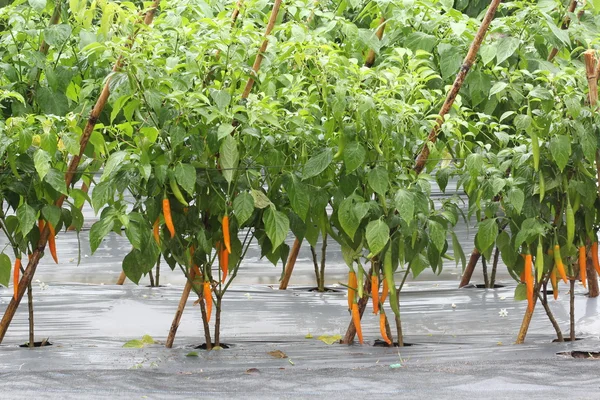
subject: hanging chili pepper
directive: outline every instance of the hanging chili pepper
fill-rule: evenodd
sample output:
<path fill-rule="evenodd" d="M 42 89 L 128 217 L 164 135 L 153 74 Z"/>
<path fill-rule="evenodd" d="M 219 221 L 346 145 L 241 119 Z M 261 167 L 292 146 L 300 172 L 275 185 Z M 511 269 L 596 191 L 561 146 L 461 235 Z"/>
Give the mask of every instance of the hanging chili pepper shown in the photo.
<path fill-rule="evenodd" d="M 560 251 L 560 247 L 557 243 L 554 247 L 554 254 L 555 264 L 558 272 L 560 276 L 564 283 L 567 283 L 567 278 L 565 270 Z"/>
<path fill-rule="evenodd" d="M 348 280 L 348 293 L 347 297 L 348 303 L 348 310 L 352 310 L 352 304 L 354 303 L 355 299 L 357 284 L 357 280 L 356 273 L 352 270 L 349 271 Z"/>
<path fill-rule="evenodd" d="M 568 251 L 573 243 L 575 232 L 575 224 L 574 211 L 567 195 L 566 216 L 566 222 L 567 238 L 566 247 Z"/>
<path fill-rule="evenodd" d="M 389 288 L 388 287 L 387 279 L 384 278 L 383 280 L 382 287 L 382 294 L 380 300 L 381 303 L 384 304 L 386 299 L 388 295 Z"/>
<path fill-rule="evenodd" d="M 584 246 L 580 246 L 579 249 L 579 254 L 578 258 L 579 266 L 580 278 L 584 288 L 587 288 L 587 273 L 586 266 L 587 262 L 586 251 L 586 247 Z"/>
<path fill-rule="evenodd" d="M 58 264 L 58 260 L 56 247 L 55 236 L 56 236 L 54 228 L 51 223 L 48 222 L 49 233 L 48 240 L 48 244 L 52 257 L 54 260 L 56 264 Z"/>
<path fill-rule="evenodd" d="M 525 265 L 524 269 L 526 289 L 528 305 L 528 311 L 533 311 L 534 305 L 534 281 L 532 271 L 532 258 L 531 254 L 525 254 Z"/>
<path fill-rule="evenodd" d="M 558 288 L 557 275 L 557 270 L 554 266 L 551 272 L 550 278 L 553 291 L 553 295 L 555 300 L 557 300 L 559 292 Z"/>
<path fill-rule="evenodd" d="M 165 221 L 165 223 L 170 233 L 172 239 L 175 235 L 175 228 L 173 224 L 171 212 L 170 202 L 168 198 L 164 198 L 162 204 L 163 213 Z"/>
<path fill-rule="evenodd" d="M 363 339 L 361 326 L 360 315 L 357 303 L 353 303 L 352 306 L 352 320 L 356 330 L 356 332 L 358 336 L 360 344 L 363 344 Z"/>
<path fill-rule="evenodd" d="M 379 310 L 379 280 L 377 275 L 372 275 L 371 278 L 371 290 L 373 306 L 373 312 L 374 314 L 378 314 Z"/>
<path fill-rule="evenodd" d="M 538 242 L 537 251 L 536 250 L 535 268 L 537 275 L 537 279 L 539 283 L 542 279 L 544 267 L 544 259 L 542 242 L 541 237 Z"/>
<path fill-rule="evenodd" d="M 222 272 L 222 276 L 221 283 L 224 283 L 226 279 L 228 272 L 229 257 L 229 253 L 226 248 L 224 248 L 220 250 L 220 258 L 219 256 L 220 267 Z"/>
<path fill-rule="evenodd" d="M 389 345 L 393 344 L 392 343 L 387 334 L 386 327 L 386 316 L 382 309 L 379 318 L 380 333 L 385 342 Z"/>
<path fill-rule="evenodd" d="M 229 219 L 228 215 L 225 215 L 222 219 L 222 227 L 224 243 L 226 249 L 229 254 L 231 253 L 230 238 L 229 223 Z"/>
<path fill-rule="evenodd" d="M 19 282 L 20 274 L 21 260 L 20 258 L 16 258 L 14 266 L 13 276 L 14 296 L 15 301 L 16 301 L 18 296 L 19 290 Z"/>
<path fill-rule="evenodd" d="M 206 306 L 207 320 L 207 322 L 209 322 L 211 317 L 212 309 L 212 302 L 211 287 L 210 282 L 206 281 L 205 280 L 203 287 L 203 295 Z"/>

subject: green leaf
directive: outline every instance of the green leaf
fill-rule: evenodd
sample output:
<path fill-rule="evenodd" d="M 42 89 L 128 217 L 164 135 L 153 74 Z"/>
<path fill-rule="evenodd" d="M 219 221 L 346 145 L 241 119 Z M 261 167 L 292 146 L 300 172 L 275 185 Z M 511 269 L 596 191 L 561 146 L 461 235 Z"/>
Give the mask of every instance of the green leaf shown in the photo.
<path fill-rule="evenodd" d="M 326 344 L 328 345 L 332 345 L 334 343 L 339 342 L 342 338 L 342 336 L 338 334 L 336 335 L 322 335 L 317 338 L 317 339 L 322 341 Z"/>
<path fill-rule="evenodd" d="M 79 232 L 83 226 L 84 220 L 83 214 L 82 213 L 79 207 L 73 206 L 71 206 L 71 213 L 72 219 L 71 223 L 74 228 L 77 232 Z"/>
<path fill-rule="evenodd" d="M 463 272 L 466 266 L 466 258 L 464 252 L 456 234 L 453 230 L 449 230 L 452 238 L 452 249 L 454 253 L 454 258 L 456 262 L 456 264 L 457 268 L 459 264 L 459 259 L 462 265 Z"/>
<path fill-rule="evenodd" d="M 521 189 L 517 188 L 512 188 L 508 193 L 508 199 L 511 205 L 515 208 L 515 213 L 520 214 L 522 210 L 525 198 L 524 192 Z"/>
<path fill-rule="evenodd" d="M 446 238 L 446 231 L 442 225 L 436 221 L 432 220 L 428 220 L 429 235 L 431 240 L 440 254 L 445 246 Z"/>
<path fill-rule="evenodd" d="M 354 171 L 364 163 L 366 152 L 364 148 L 361 144 L 356 142 L 353 142 L 346 145 L 344 149 L 343 156 L 344 163 L 346 168 L 346 173 L 349 174 Z"/>
<path fill-rule="evenodd" d="M 7 287 L 9 286 L 10 279 L 12 267 L 10 258 L 4 253 L 0 253 L 0 285 Z"/>
<path fill-rule="evenodd" d="M 64 174 L 53 168 L 50 168 L 47 173 L 44 180 L 55 190 L 60 193 L 67 195 L 67 191 Z"/>
<path fill-rule="evenodd" d="M 343 200 L 340 204 L 338 212 L 338 219 L 342 228 L 353 241 L 358 228 L 360 224 L 360 220 L 357 216 L 355 212 L 353 197 L 350 197 Z"/>
<path fill-rule="evenodd" d="M 413 193 L 405 189 L 399 189 L 395 196 L 395 204 L 401 218 L 408 223 L 410 223 L 414 216 L 414 197 Z"/>
<path fill-rule="evenodd" d="M 507 36 L 501 38 L 496 44 L 496 49 L 497 49 L 496 53 L 497 65 L 501 64 L 504 61 L 514 54 L 518 48 L 520 44 L 520 40 L 516 38 Z"/>
<path fill-rule="evenodd" d="M 135 339 L 127 342 L 121 347 L 126 348 L 142 348 L 144 347 L 144 343 L 140 340 L 139 339 Z"/>
<path fill-rule="evenodd" d="M 113 226 L 114 222 L 114 215 L 109 215 L 102 218 L 93 224 L 90 230 L 89 237 L 89 241 L 92 254 L 97 250 L 102 241 L 107 234 L 112 231 Z"/>
<path fill-rule="evenodd" d="M 251 195 L 253 198 L 255 207 L 261 209 L 263 209 L 269 206 L 272 206 L 273 204 L 269 198 L 262 191 L 254 189 L 251 190 Z"/>
<path fill-rule="evenodd" d="M 111 154 L 106 163 L 104 167 L 103 173 L 100 179 L 101 182 L 106 180 L 114 171 L 118 171 L 118 169 L 122 166 L 123 162 L 127 156 L 127 152 L 123 151 L 118 151 L 112 154 Z"/>
<path fill-rule="evenodd" d="M 178 163 L 175 168 L 174 173 L 177 183 L 188 193 L 193 196 L 195 192 L 196 176 L 196 171 L 194 167 L 189 164 Z"/>
<path fill-rule="evenodd" d="M 284 186 L 286 190 L 293 210 L 304 222 L 308 214 L 310 204 L 310 200 L 308 192 L 308 189 L 304 183 L 299 180 L 295 174 L 290 174 L 290 179 L 285 181 Z"/>
<path fill-rule="evenodd" d="M 264 212 L 263 217 L 263 221 L 265 225 L 265 230 L 268 237 L 271 242 L 273 251 L 275 251 L 284 241 L 289 231 L 289 220 L 286 215 L 282 212 L 275 210 L 274 207 L 269 207 Z"/>
<path fill-rule="evenodd" d="M 151 336 L 146 334 L 142 338 L 142 343 L 146 344 L 153 344 L 157 343 Z"/>
<path fill-rule="evenodd" d="M 196 357 L 200 356 L 198 354 L 198 352 L 193 351 L 188 353 L 187 352 L 186 357 Z"/>
<path fill-rule="evenodd" d="M 545 230 L 543 225 L 535 218 L 528 218 L 521 223 L 521 228 L 517 234 L 515 238 L 514 249 L 517 250 L 524 243 L 531 244 L 532 242 L 545 234 Z"/>
<path fill-rule="evenodd" d="M 54 227 L 55 227 L 59 224 L 62 214 L 62 210 L 58 206 L 52 205 L 45 205 L 42 209 L 42 214 L 45 219 Z"/>
<path fill-rule="evenodd" d="M 51 167 L 51 159 L 50 155 L 46 151 L 42 149 L 38 149 L 34 154 L 34 162 L 35 168 L 41 180 L 43 180 Z"/>
<path fill-rule="evenodd" d="M 446 79 L 455 75 L 458 71 L 462 63 L 463 59 L 461 52 L 457 51 L 456 47 L 446 43 L 438 44 L 438 50 L 440 58 L 439 64 L 442 77 Z"/>
<path fill-rule="evenodd" d="M 330 149 L 328 149 L 310 158 L 306 163 L 303 170 L 303 179 L 307 179 L 318 175 L 326 169 L 331 163 L 333 159 L 333 155 Z"/>
<path fill-rule="evenodd" d="M 505 90 L 508 86 L 508 83 L 507 83 L 503 81 L 499 81 L 494 84 L 490 90 L 488 97 L 489 96 L 490 99 L 493 95 L 500 93 Z"/>
<path fill-rule="evenodd" d="M 43 113 L 47 114 L 51 114 L 55 115 L 62 116 L 66 115 L 69 110 L 69 106 L 67 97 L 63 93 L 59 92 L 53 91 L 46 87 L 42 87 L 36 90 L 36 99 L 40 108 Z"/>
<path fill-rule="evenodd" d="M 550 151 L 554 160 L 562 173 L 568 162 L 569 158 L 571 154 L 571 141 L 569 137 L 565 135 L 559 135 L 553 137 L 550 142 Z"/>
<path fill-rule="evenodd" d="M 145 256 L 143 252 L 137 249 L 132 249 L 124 258 L 122 264 L 122 268 L 124 272 L 128 279 L 132 281 L 133 283 L 138 284 L 143 275 L 147 274 L 154 267 L 156 260 L 150 260 Z M 91 238 L 91 232 L 90 235 Z"/>
<path fill-rule="evenodd" d="M 514 296 L 514 300 L 517 301 L 522 301 L 527 300 L 527 291 L 526 284 L 522 283 L 519 283 L 515 289 Z"/>
<path fill-rule="evenodd" d="M 374 191 L 376 193 L 384 197 L 388 188 L 389 183 L 387 170 L 378 166 L 377 168 L 371 169 L 368 174 L 367 178 L 369 185 Z"/>
<path fill-rule="evenodd" d="M 222 111 L 230 104 L 231 98 L 230 94 L 227 91 L 223 90 L 212 90 L 210 94 L 216 105 L 219 110 Z"/>
<path fill-rule="evenodd" d="M 427 258 L 423 255 L 424 254 L 419 253 L 414 256 L 414 258 L 409 262 L 409 267 L 413 275 L 413 278 L 417 278 L 420 274 L 422 272 L 429 266 Z"/>
<path fill-rule="evenodd" d="M 370 252 L 374 255 L 379 254 L 383 249 L 389 240 L 390 236 L 390 231 L 388 226 L 383 220 L 380 219 L 369 222 L 366 228 L 366 234 L 365 234 Z"/>
<path fill-rule="evenodd" d="M 36 222 L 36 212 L 28 203 L 24 203 L 18 207 L 17 212 L 17 217 L 19 221 L 21 231 L 24 237 L 29 233 L 34 226 Z"/>
<path fill-rule="evenodd" d="M 113 185 L 110 181 L 105 181 L 97 184 L 93 187 L 92 196 L 92 206 L 97 215 L 100 209 L 108 204 L 112 203 L 114 196 L 115 189 Z"/>
<path fill-rule="evenodd" d="M 237 142 L 235 138 L 231 135 L 227 135 L 222 142 L 220 148 L 220 162 L 222 169 L 223 176 L 229 184 L 233 179 L 235 170 L 234 169 L 238 167 L 239 159 L 239 154 L 237 146 Z"/>
<path fill-rule="evenodd" d="M 250 218 L 253 213 L 255 205 L 254 204 L 254 197 L 247 192 L 241 192 L 233 201 L 233 210 L 239 226 L 241 226 Z"/>
<path fill-rule="evenodd" d="M 39 13 L 43 11 L 45 9 L 47 2 L 46 4 L 46 0 L 29 0 L 28 2 L 31 7 L 37 12 Z"/>
<path fill-rule="evenodd" d="M 437 41 L 437 37 L 421 32 L 413 32 L 406 37 L 405 42 L 405 46 L 415 52 L 418 50 L 422 50 L 431 53 Z"/>
<path fill-rule="evenodd" d="M 475 243 L 477 248 L 481 253 L 485 253 L 495 242 L 496 238 L 498 235 L 498 226 L 495 218 L 491 219 L 486 219 L 482 221 L 478 225 L 478 230 L 475 239 Z"/>
<path fill-rule="evenodd" d="M 483 44 L 485 45 L 482 45 L 479 52 L 481 56 L 482 62 L 484 66 L 490 63 L 496 56 L 497 50 L 496 46 L 488 44 Z"/>
<path fill-rule="evenodd" d="M 63 45 L 67 40 L 71 34 L 72 29 L 70 25 L 66 24 L 57 24 L 55 25 L 51 25 L 44 30 L 44 38 L 47 43 L 51 46 L 55 47 L 59 47 Z"/>

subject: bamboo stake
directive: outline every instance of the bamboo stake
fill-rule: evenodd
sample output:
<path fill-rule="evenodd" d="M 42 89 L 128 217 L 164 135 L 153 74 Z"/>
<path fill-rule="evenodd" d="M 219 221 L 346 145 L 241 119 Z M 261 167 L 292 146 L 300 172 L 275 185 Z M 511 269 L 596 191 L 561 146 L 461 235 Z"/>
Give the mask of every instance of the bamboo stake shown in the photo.
<path fill-rule="evenodd" d="M 376 34 L 377 38 L 381 41 L 385 28 L 386 23 L 386 19 L 382 16 L 380 20 L 379 26 L 376 32 Z M 370 49 L 364 65 L 369 68 L 374 64 L 375 58 L 375 51 L 372 49 Z"/>
<path fill-rule="evenodd" d="M 124 271 L 121 271 L 120 275 L 117 281 L 116 285 L 123 285 L 126 279 L 126 275 Z"/>
<path fill-rule="evenodd" d="M 561 27 L 562 30 L 566 30 L 569 26 L 571 21 L 569 15 L 567 14 L 564 18 Z M 577 5 L 577 1 L 575 0 L 571 0 L 567 10 L 568 13 L 573 13 Z M 549 61 L 553 61 L 558 52 L 558 48 L 554 47 L 553 47 L 547 59 Z"/>
<path fill-rule="evenodd" d="M 466 267 L 460 282 L 459 289 L 469 284 L 473 274 L 474 270 L 481 255 L 477 249 L 474 249 L 471 254 L 469 261 Z"/>
<path fill-rule="evenodd" d="M 282 0 L 275 0 L 272 10 L 271 14 L 264 36 L 265 38 L 257 54 L 252 68 L 252 72 L 245 87 L 244 91 L 241 98 L 246 99 L 249 95 L 253 86 L 254 82 L 253 76 L 257 76 L 258 71 L 264 58 L 264 53 L 268 46 L 268 37 L 271 33 L 274 27 L 280 8 Z"/>
<path fill-rule="evenodd" d="M 48 238 L 50 233 L 49 228 L 49 224 L 45 224 L 44 228 L 40 234 L 40 238 L 37 246 L 34 250 L 19 284 L 18 297 L 12 299 L 7 307 L 0 323 L 0 343 L 2 343 L 8 328 L 20 303 L 25 292 L 26 287 L 31 283 L 37 267 L 47 244 Z M 72 181 L 98 119 L 106 104 L 110 93 L 109 84 L 111 78 L 107 79 L 94 107 L 91 112 L 80 140 L 80 149 L 79 154 L 73 156 L 65 173 L 65 181 L 66 187 L 70 187 Z M 159 4 L 160 0 L 154 0 L 150 9 L 146 12 L 144 23 L 148 25 L 152 22 L 156 10 Z M 122 54 L 114 64 L 112 71 L 115 72 L 120 70 L 123 60 Z M 132 47 L 135 37 L 139 31 L 137 28 L 130 36 L 128 43 L 128 48 Z M 55 205 L 60 208 L 67 197 L 63 194 L 56 200 Z"/>
<path fill-rule="evenodd" d="M 296 238 L 294 242 L 286 264 L 283 278 L 280 283 L 279 290 L 286 290 L 290 280 L 299 252 L 301 247 L 302 241 Z"/>
<path fill-rule="evenodd" d="M 187 302 L 192 288 L 192 282 L 196 275 L 193 268 L 190 271 L 190 279 L 186 281 L 180 300 L 178 307 L 171 326 L 166 343 L 166 348 L 172 348 L 179 325 Z"/>
<path fill-rule="evenodd" d="M 461 87 L 465 79 L 467 74 L 475 61 L 476 56 L 490 24 L 493 19 L 501 0 L 492 0 L 492 1 L 483 19 L 478 31 L 473 40 L 470 47 L 452 87 L 445 100 L 440 110 L 439 115 L 434 126 L 431 130 L 425 142 L 421 151 L 416 160 L 414 171 L 419 175 L 424 168 L 430 153 L 429 143 L 436 143 L 438 133 L 445 116 L 450 110 Z"/>

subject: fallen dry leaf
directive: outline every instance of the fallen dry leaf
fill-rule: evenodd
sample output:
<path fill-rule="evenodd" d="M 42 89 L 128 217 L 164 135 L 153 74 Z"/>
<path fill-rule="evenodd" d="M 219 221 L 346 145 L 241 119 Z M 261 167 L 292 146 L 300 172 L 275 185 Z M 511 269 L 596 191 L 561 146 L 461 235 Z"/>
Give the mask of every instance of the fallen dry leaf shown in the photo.
<path fill-rule="evenodd" d="M 268 352 L 268 354 L 275 358 L 279 358 L 282 359 L 287 358 L 287 355 L 283 352 L 280 350 L 276 350 Z"/>

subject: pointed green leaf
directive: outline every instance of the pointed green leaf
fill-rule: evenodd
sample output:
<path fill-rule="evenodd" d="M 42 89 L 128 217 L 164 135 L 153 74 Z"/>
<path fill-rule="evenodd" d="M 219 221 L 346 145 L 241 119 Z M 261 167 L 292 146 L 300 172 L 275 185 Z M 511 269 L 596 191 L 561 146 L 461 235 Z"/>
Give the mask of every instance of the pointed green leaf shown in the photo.
<path fill-rule="evenodd" d="M 374 255 L 379 254 L 383 249 L 389 240 L 390 236 L 390 231 L 388 226 L 383 220 L 380 219 L 369 222 L 366 228 L 366 234 L 365 234 L 370 252 Z"/>

